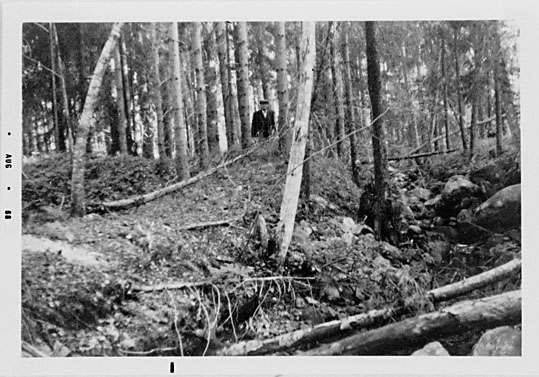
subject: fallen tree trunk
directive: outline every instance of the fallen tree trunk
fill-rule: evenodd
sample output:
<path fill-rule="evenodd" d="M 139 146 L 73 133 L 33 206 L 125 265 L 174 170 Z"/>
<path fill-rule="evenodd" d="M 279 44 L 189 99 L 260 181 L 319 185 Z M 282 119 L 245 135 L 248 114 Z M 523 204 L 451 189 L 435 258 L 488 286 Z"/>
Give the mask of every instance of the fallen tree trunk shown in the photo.
<path fill-rule="evenodd" d="M 514 325 L 521 322 L 521 291 L 517 290 L 477 300 L 469 300 L 461 302 L 436 312 L 430 313 L 372 330 L 360 333 L 320 347 L 304 352 L 299 351 L 295 354 L 302 355 L 381 355 L 393 351 L 409 347 L 419 346 L 430 341 L 446 336 L 461 334 L 471 330 L 482 330 L 504 325 Z"/>
<path fill-rule="evenodd" d="M 401 160 L 417 158 L 422 157 L 426 157 L 434 155 L 451 153 L 457 151 L 457 149 L 451 149 L 453 150 L 442 151 L 438 151 L 426 153 L 414 154 L 405 156 L 395 157 L 390 157 L 389 156 L 388 161 L 397 161 Z"/>
<path fill-rule="evenodd" d="M 192 224 L 180 227 L 175 229 L 177 231 L 190 230 L 206 228 L 211 227 L 215 227 L 229 225 L 238 220 L 240 218 L 233 218 L 231 219 L 219 220 Z"/>
<path fill-rule="evenodd" d="M 114 210 L 125 209 L 141 205 L 157 199 L 164 196 L 175 192 L 185 187 L 193 184 L 215 173 L 220 169 L 228 166 L 251 154 L 256 149 L 254 148 L 235 158 L 217 166 L 203 173 L 197 175 L 186 180 L 146 194 L 138 195 L 125 199 L 100 203 L 103 208 Z"/>
<path fill-rule="evenodd" d="M 434 302 L 438 302 L 453 298 L 472 291 L 481 288 L 517 274 L 520 272 L 522 263 L 520 259 L 515 259 L 509 262 L 490 270 L 455 283 L 431 290 L 427 292 L 426 296 Z"/>
<path fill-rule="evenodd" d="M 219 355 L 233 356 L 244 355 L 262 355 L 286 351 L 292 349 L 307 349 L 311 346 L 345 336 L 364 328 L 378 324 L 405 313 L 417 303 L 427 300 L 438 302 L 452 298 L 486 286 L 518 273 L 521 268 L 521 259 L 516 259 L 512 261 L 488 271 L 449 285 L 431 290 L 422 295 L 415 295 L 405 301 L 405 305 L 401 307 L 372 310 L 368 312 L 341 319 L 320 324 L 314 327 L 295 331 L 265 340 L 251 340 L 234 344 L 219 351 Z"/>

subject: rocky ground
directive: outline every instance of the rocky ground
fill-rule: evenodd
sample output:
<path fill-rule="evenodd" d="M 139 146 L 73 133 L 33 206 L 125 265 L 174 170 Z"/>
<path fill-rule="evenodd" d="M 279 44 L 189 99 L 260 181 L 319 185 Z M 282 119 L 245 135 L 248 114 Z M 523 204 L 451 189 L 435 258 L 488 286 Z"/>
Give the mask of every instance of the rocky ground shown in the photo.
<path fill-rule="evenodd" d="M 480 223 L 477 208 L 500 189 L 520 183 L 519 154 L 509 152 L 497 159 L 483 158 L 470 163 L 456 154 L 433 158 L 429 163 L 403 162 L 390 167 L 391 219 L 384 242 L 375 241 L 369 222 L 369 184 L 372 177 L 367 169 L 362 170 L 362 188 L 352 183 L 347 167 L 337 161 L 319 157 L 313 159 L 311 200 L 300 202 L 292 244 L 284 270 L 278 270 L 271 256 L 261 247 L 254 228 L 257 216 L 262 215 L 271 229 L 277 222 L 286 166 L 281 157 L 264 148 L 224 170 L 170 195 L 130 210 L 107 212 L 100 207 L 101 201 L 119 199 L 161 188 L 173 181 L 173 172 L 160 171 L 157 164 L 138 158 L 94 158 L 88 163 L 87 192 L 90 214 L 78 219 L 69 217 L 69 161 L 56 158 L 30 162 L 23 168 L 22 339 L 43 354 L 53 356 L 204 355 L 241 340 L 266 338 L 377 308 L 388 307 L 412 295 L 485 271 L 519 256 L 520 222 L 514 219 L 507 224 Z M 481 333 L 472 331 L 463 336 L 438 339 L 451 355 L 468 355 Z M 520 287 L 520 276 L 468 294 L 471 299 Z M 515 189 L 504 196 L 508 211 L 514 214 Z M 430 310 L 418 306 L 414 314 Z"/>

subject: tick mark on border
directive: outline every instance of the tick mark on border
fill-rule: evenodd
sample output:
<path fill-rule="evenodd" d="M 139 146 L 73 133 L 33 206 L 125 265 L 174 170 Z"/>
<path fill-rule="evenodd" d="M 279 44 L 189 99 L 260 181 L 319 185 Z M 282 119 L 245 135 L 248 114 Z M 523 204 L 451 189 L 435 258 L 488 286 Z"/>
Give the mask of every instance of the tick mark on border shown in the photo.
<path fill-rule="evenodd" d="M 170 365 L 170 373 L 174 373 L 174 362 L 171 362 Z"/>

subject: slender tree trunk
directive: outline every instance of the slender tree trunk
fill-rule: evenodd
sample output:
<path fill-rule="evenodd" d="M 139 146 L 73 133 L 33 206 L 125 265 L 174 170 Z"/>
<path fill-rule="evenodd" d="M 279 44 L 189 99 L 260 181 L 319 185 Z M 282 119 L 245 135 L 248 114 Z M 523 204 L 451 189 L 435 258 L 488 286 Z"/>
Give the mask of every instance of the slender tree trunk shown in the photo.
<path fill-rule="evenodd" d="M 207 101 L 207 113 L 208 143 L 210 154 L 216 154 L 221 153 L 220 148 L 219 125 L 219 108 L 222 106 L 220 89 L 218 81 L 218 63 L 216 48 L 216 41 L 214 32 L 213 32 L 211 23 L 205 23 L 205 53 L 207 57 L 204 65 L 205 77 L 207 85 L 206 95 Z"/>
<path fill-rule="evenodd" d="M 84 100 L 88 89 L 87 86 L 87 66 L 86 62 L 87 56 L 87 49 L 85 39 L 85 34 L 84 23 L 80 23 L 78 28 L 79 36 L 79 50 L 78 48 L 79 56 L 78 54 L 79 62 L 79 87 L 78 89 L 79 93 L 78 106 L 79 106 L 77 110 L 80 114 L 84 105 Z"/>
<path fill-rule="evenodd" d="M 344 105 L 343 101 L 344 97 L 343 90 L 343 83 L 341 69 L 341 58 L 337 47 L 339 39 L 339 34 L 337 30 L 337 24 L 335 28 L 330 46 L 332 61 L 331 67 L 334 91 L 334 100 L 336 117 L 335 128 L 335 137 L 337 140 L 337 154 L 340 159 L 344 159 L 344 140 L 343 142 L 344 134 Z"/>
<path fill-rule="evenodd" d="M 460 84 L 460 68 L 458 56 L 458 50 L 457 46 L 458 38 L 458 31 L 455 27 L 454 32 L 454 54 L 455 62 L 456 80 L 457 94 L 458 114 L 459 128 L 460 128 L 463 150 L 466 151 L 467 149 L 467 144 L 464 126 L 463 112 L 462 105 L 462 100 Z"/>
<path fill-rule="evenodd" d="M 501 53 L 500 49 L 501 49 L 498 31 L 495 34 L 495 54 L 496 56 L 494 64 L 494 73 L 493 73 L 495 96 L 496 136 L 496 154 L 499 155 L 503 152 L 503 146 L 502 144 L 503 136 L 502 132 L 503 128 L 502 107 L 501 78 L 501 58 L 497 57 Z"/>
<path fill-rule="evenodd" d="M 216 26 L 217 41 L 219 64 L 219 69 L 220 77 L 224 108 L 224 112 L 226 128 L 227 143 L 228 149 L 233 145 L 233 113 L 231 109 L 231 94 L 229 90 L 229 78 L 227 64 L 228 64 L 227 53 L 227 41 L 226 43 L 227 35 L 226 26 L 225 22 L 218 22 Z"/>
<path fill-rule="evenodd" d="M 138 92 L 140 111 L 140 116 L 142 120 L 142 155 L 148 159 L 153 159 L 154 153 L 155 131 L 154 123 L 152 121 L 151 99 L 150 84 L 148 76 L 147 69 L 143 68 L 139 78 L 140 82 L 138 88 Z"/>
<path fill-rule="evenodd" d="M 209 148 L 208 143 L 206 97 L 206 87 L 204 75 L 204 69 L 202 55 L 202 46 L 201 39 L 202 23 L 197 21 L 194 25 L 193 40 L 193 49 L 195 64 L 196 82 L 197 102 L 196 106 L 197 112 L 197 117 L 199 133 L 199 139 L 200 163 L 203 168 L 207 167 L 209 163 Z"/>
<path fill-rule="evenodd" d="M 277 86 L 279 106 L 278 127 L 280 146 L 286 158 L 289 156 L 292 139 L 292 130 L 288 123 L 289 99 L 288 88 L 287 65 L 286 35 L 285 22 L 277 22 L 275 30 L 276 50 L 276 56 Z"/>
<path fill-rule="evenodd" d="M 232 131 L 231 135 L 232 139 L 232 145 L 238 145 L 240 142 L 241 133 L 241 129 L 239 119 L 239 104 L 237 94 L 237 90 L 233 83 L 237 81 L 236 77 L 237 75 L 236 68 L 234 63 L 234 70 L 231 60 L 231 55 L 233 55 L 232 46 L 230 42 L 230 34 L 228 31 L 229 27 L 229 23 L 225 23 L 226 48 L 226 52 L 228 75 L 228 89 L 230 96 L 230 111 L 233 119 L 232 126 Z"/>
<path fill-rule="evenodd" d="M 120 49 L 118 44 L 114 50 L 114 63 L 115 67 L 114 72 L 116 88 L 116 97 L 118 112 L 118 123 L 117 127 L 118 131 L 119 147 L 120 155 L 125 155 L 128 153 L 127 138 L 126 131 L 127 133 L 127 120 L 125 108 L 124 93 L 122 74 L 121 60 L 120 55 Z"/>
<path fill-rule="evenodd" d="M 446 40 L 442 39 L 441 52 L 441 62 L 443 89 L 444 120 L 445 142 L 446 151 L 451 149 L 450 134 L 449 127 L 448 104 L 448 79 L 446 65 L 446 46 L 445 41 Z"/>
<path fill-rule="evenodd" d="M 51 66 L 52 74 L 51 72 L 52 94 L 52 107 L 53 119 L 55 130 L 56 152 L 65 152 L 65 137 L 63 134 L 63 130 L 61 130 L 59 125 L 57 112 L 58 110 L 57 96 L 56 81 L 56 59 L 55 44 L 53 28 L 53 24 L 49 22 L 49 42 L 51 61 Z"/>
<path fill-rule="evenodd" d="M 106 69 L 108 60 L 113 52 L 120 34 L 123 23 L 115 23 L 113 27 L 110 35 L 102 51 L 93 73 L 77 133 L 77 139 L 73 151 L 72 176 L 71 188 L 72 204 L 71 210 L 73 215 L 82 217 L 85 213 L 85 191 L 84 182 L 86 141 L 88 132 L 94 121 L 94 108 L 98 100 L 98 96 Z"/>
<path fill-rule="evenodd" d="M 162 96 L 163 120 L 164 131 L 165 149 L 166 156 L 171 159 L 175 156 L 174 137 L 174 116 L 173 112 L 174 104 L 174 94 L 175 88 L 171 78 L 172 76 L 172 61 L 170 52 L 172 49 L 169 41 L 167 44 L 167 48 L 163 48 L 160 55 L 161 61 L 160 77 L 162 78 L 162 84 L 164 87 L 161 91 Z M 167 35 L 167 39 L 170 34 L 170 28 L 168 24 L 162 24 L 163 29 L 163 33 Z"/>
<path fill-rule="evenodd" d="M 238 58 L 238 75 L 237 77 L 238 97 L 241 125 L 241 138 L 242 148 L 247 149 L 251 144 L 251 138 L 249 104 L 249 75 L 247 27 L 247 22 L 238 22 L 237 27 L 237 35 L 236 46 Z"/>
<path fill-rule="evenodd" d="M 351 70 L 350 52 L 349 45 L 349 24 L 345 21 L 343 24 L 342 36 L 343 40 L 343 52 L 345 79 L 344 81 L 345 85 L 345 119 L 346 131 L 349 135 L 350 147 L 350 153 L 352 176 L 353 182 L 360 186 L 359 171 L 357 164 L 356 136 L 355 132 L 356 130 L 355 111 L 354 113 L 355 103 L 353 93 Z"/>
<path fill-rule="evenodd" d="M 294 136 L 291 148 L 286 180 L 280 214 L 280 219 L 275 232 L 278 251 L 278 258 L 282 266 L 285 259 L 292 236 L 299 197 L 302 175 L 303 162 L 307 140 L 311 100 L 311 96 L 313 85 L 313 69 L 316 57 L 315 42 L 315 22 L 302 22 L 301 56 L 304 57 L 302 64 L 298 96 L 298 105 L 296 111 L 294 130 Z"/>
<path fill-rule="evenodd" d="M 387 185 L 386 181 L 387 169 L 387 159 L 385 143 L 385 134 L 382 116 L 381 91 L 380 68 L 376 39 L 376 26 L 375 22 L 365 22 L 366 45 L 368 74 L 368 84 L 371 101 L 372 111 L 371 117 L 372 117 L 373 134 L 372 139 L 374 166 L 374 188 L 375 192 L 374 215 L 374 228 L 375 236 L 378 240 L 382 240 L 382 232 L 385 225 L 385 209 L 387 193 Z"/>
<path fill-rule="evenodd" d="M 131 93 L 130 71 L 127 59 L 127 49 L 125 41 L 125 33 L 122 33 L 119 42 L 120 61 L 122 72 L 123 92 L 123 96 L 127 129 L 126 130 L 126 136 L 128 151 L 131 154 L 136 155 L 137 147 L 135 141 L 135 125 L 134 114 L 132 111 L 133 101 Z"/>
<path fill-rule="evenodd" d="M 67 148 L 71 152 L 73 148 L 73 132 L 71 119 L 69 107 L 69 102 L 68 98 L 65 77 L 65 69 L 63 61 L 60 54 L 58 36 L 54 24 L 52 24 L 52 32 L 54 36 L 55 44 L 56 55 L 58 66 L 59 75 L 60 81 L 60 87 L 62 95 L 63 111 L 63 118 L 65 122 L 64 128 L 67 132 Z"/>
<path fill-rule="evenodd" d="M 188 144 L 187 153 L 189 157 L 193 157 L 196 155 L 201 155 L 199 137 L 198 135 L 199 129 L 197 121 L 196 104 L 196 97 L 195 76 L 191 77 L 192 73 L 194 76 L 194 68 L 192 64 L 192 60 L 189 52 L 184 52 L 180 51 L 181 71 L 181 78 L 183 111 L 186 128 Z M 188 40 L 192 39 L 188 33 L 188 29 L 185 28 L 184 40 Z"/>
<path fill-rule="evenodd" d="M 473 159 L 475 147 L 475 140 L 476 136 L 475 136 L 477 125 L 477 119 L 478 107 L 477 94 L 473 93 L 471 114 L 471 118 L 469 134 L 470 135 L 469 140 L 469 151 L 468 149 L 469 154 L 468 156 L 469 160 Z"/>
<path fill-rule="evenodd" d="M 170 24 L 170 32 L 173 62 L 173 75 L 174 99 L 175 136 L 176 146 L 176 169 L 179 181 L 184 180 L 190 177 L 187 155 L 187 132 L 183 114 L 181 82 L 181 69 L 180 56 L 178 42 L 178 24 L 174 22 Z"/>
<path fill-rule="evenodd" d="M 159 55 L 158 27 L 156 23 L 152 23 L 151 30 L 151 51 L 153 62 L 151 85 L 152 94 L 151 96 L 155 104 L 157 121 L 157 143 L 160 161 L 163 168 L 168 164 L 165 148 L 165 133 L 163 121 L 164 121 L 163 106 L 162 102 L 161 79 L 159 67 L 160 60 Z"/>

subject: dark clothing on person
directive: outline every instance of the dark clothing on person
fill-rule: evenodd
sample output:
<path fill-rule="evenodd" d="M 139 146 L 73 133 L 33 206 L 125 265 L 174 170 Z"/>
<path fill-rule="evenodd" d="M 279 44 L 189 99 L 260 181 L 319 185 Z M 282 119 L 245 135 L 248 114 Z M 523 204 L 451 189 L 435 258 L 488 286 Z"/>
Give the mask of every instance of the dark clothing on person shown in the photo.
<path fill-rule="evenodd" d="M 275 125 L 274 112 L 270 110 L 266 110 L 266 114 L 265 116 L 263 110 L 258 110 L 253 114 L 252 127 L 251 129 L 252 137 L 255 137 L 261 135 L 265 138 L 269 137 L 271 132 L 275 129 Z"/>

